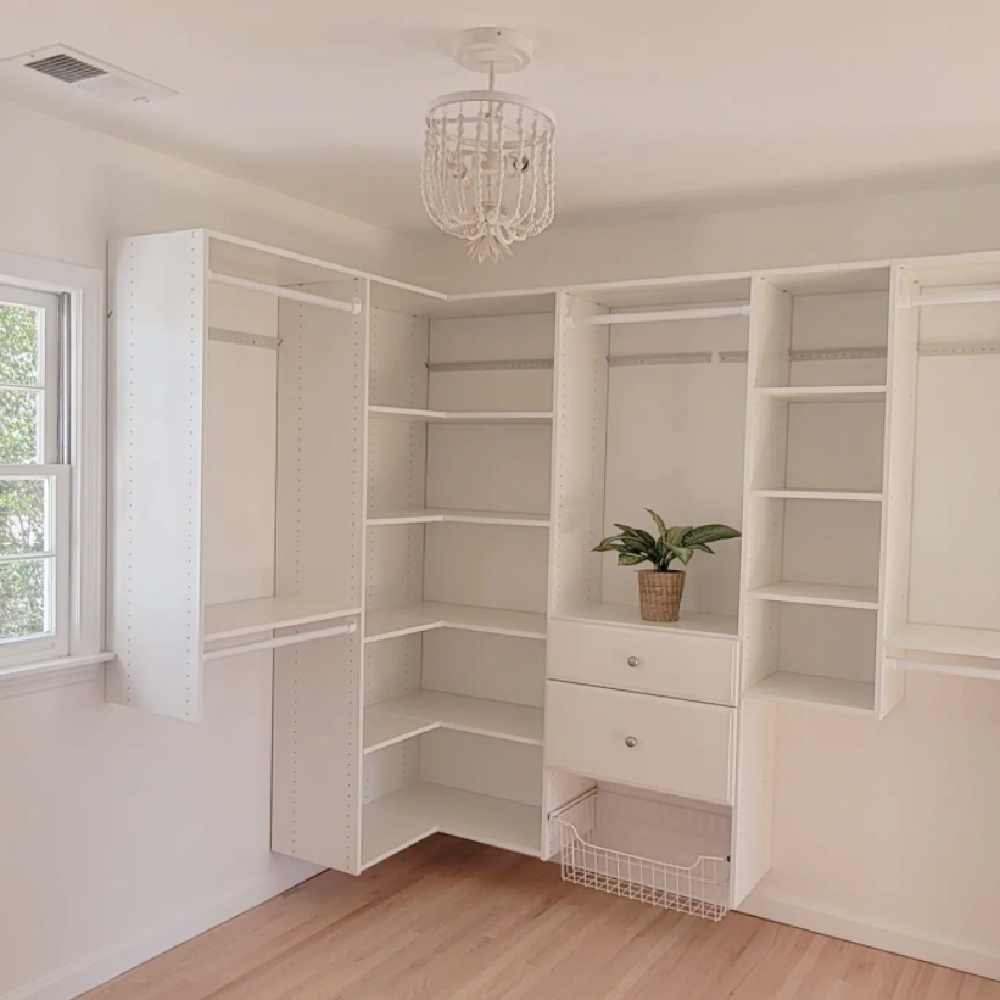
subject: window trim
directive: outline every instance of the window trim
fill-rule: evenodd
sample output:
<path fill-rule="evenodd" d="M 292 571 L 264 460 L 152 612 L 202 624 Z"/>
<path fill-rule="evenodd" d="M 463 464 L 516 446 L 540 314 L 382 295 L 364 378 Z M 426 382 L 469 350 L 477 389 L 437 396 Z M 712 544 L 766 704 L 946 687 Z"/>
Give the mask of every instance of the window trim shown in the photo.
<path fill-rule="evenodd" d="M 62 441 L 60 460 L 69 466 L 69 484 L 68 649 L 64 655 L 25 650 L 24 657 L 5 658 L 0 669 L 0 684 L 12 677 L 22 686 L 33 667 L 50 678 L 65 662 L 67 677 L 78 673 L 81 661 L 102 662 L 109 658 L 104 652 L 105 614 L 105 334 L 104 279 L 102 270 L 0 251 L 0 283 L 64 296 L 62 363 L 69 439 Z"/>

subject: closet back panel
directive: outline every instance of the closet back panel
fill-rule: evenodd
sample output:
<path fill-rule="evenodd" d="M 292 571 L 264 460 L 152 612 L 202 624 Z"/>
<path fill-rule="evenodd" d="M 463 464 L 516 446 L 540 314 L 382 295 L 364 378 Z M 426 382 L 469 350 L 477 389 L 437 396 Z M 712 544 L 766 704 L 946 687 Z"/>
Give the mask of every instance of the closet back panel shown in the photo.
<path fill-rule="evenodd" d="M 511 703 L 542 707 L 544 698 L 545 669 L 545 643 L 537 640 L 478 633 L 466 633 L 449 629 L 439 629 L 423 634 L 423 688 Z"/>
<path fill-rule="evenodd" d="M 551 482 L 551 427 L 539 425 L 517 426 L 457 424 L 432 426 L 428 429 L 426 506 L 435 507 L 545 514 L 549 509 Z M 488 373 L 462 373 L 462 379 L 478 381 Z M 530 409 L 530 405 L 518 408 Z"/>
<path fill-rule="evenodd" d="M 499 741 L 482 736 L 454 731 L 437 730 L 417 738 L 420 745 L 420 780 L 539 807 L 542 799 L 542 747 Z"/>
<path fill-rule="evenodd" d="M 277 391 L 277 349 L 245 346 L 213 340 L 210 333 L 206 356 L 204 431 L 203 564 L 206 604 L 274 596 L 274 579 Z M 269 295 L 222 286 L 212 286 L 209 293 L 209 327 L 244 331 L 277 343 L 277 300 Z"/>
<path fill-rule="evenodd" d="M 792 328 L 791 347 L 793 351 L 861 348 L 886 348 L 888 340 L 888 318 L 889 296 L 887 291 L 861 291 L 832 294 L 797 295 L 792 297 Z M 887 362 L 884 357 L 846 360 L 831 359 L 792 361 L 789 366 L 789 385 L 829 385 L 886 384 Z"/>
<path fill-rule="evenodd" d="M 459 319 L 435 319 L 430 322 L 430 364 L 507 361 L 552 361 L 554 354 L 554 315 L 550 313 Z M 552 409 L 553 375 L 551 368 L 531 369 L 464 371 L 431 371 L 429 392 L 430 406 L 435 409 L 452 410 L 511 410 L 546 411 Z"/>
<path fill-rule="evenodd" d="M 763 613 L 774 617 L 779 638 L 777 668 L 784 672 L 870 683 L 874 680 L 877 646 L 877 619 L 872 611 L 796 604 L 771 604 Z"/>
<path fill-rule="evenodd" d="M 922 623 L 984 629 L 1000 629 L 1000 543 L 993 528 L 1000 505 L 1000 448 L 997 441 L 1000 416 L 1000 355 L 920 357 L 918 368 L 916 433 L 910 575 L 909 620 Z M 1000 321 L 1000 309 L 993 315 Z"/>
<path fill-rule="evenodd" d="M 424 572 L 424 600 L 541 613 L 545 612 L 547 593 L 548 540 L 542 528 L 449 524 L 427 524 Z"/>
<path fill-rule="evenodd" d="M 768 499 L 763 503 L 775 510 L 785 507 L 781 551 L 782 570 L 780 576 L 754 581 L 755 585 L 764 585 L 778 579 L 802 582 L 867 587 L 878 586 L 882 510 L 879 504 L 829 501 Z"/>

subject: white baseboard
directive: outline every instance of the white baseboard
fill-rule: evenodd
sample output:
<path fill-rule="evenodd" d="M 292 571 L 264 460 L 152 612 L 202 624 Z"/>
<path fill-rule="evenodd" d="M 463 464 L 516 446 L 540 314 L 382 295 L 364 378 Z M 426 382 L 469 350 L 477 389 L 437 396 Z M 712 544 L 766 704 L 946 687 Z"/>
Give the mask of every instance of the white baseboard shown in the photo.
<path fill-rule="evenodd" d="M 308 879 L 323 869 L 288 858 L 280 858 L 266 879 L 234 895 L 227 897 L 143 934 L 120 947 L 92 955 L 68 965 L 1 996 L 0 1000 L 69 1000 L 114 978 L 142 963 L 252 908 Z"/>
<path fill-rule="evenodd" d="M 769 893 L 766 889 L 753 892 L 739 907 L 739 911 L 777 922 L 807 929 L 817 933 L 1000 981 L 1000 950 L 974 947 L 957 942 L 926 937 L 901 927 L 870 923 L 849 912 L 819 905 L 805 899 L 778 893 Z"/>

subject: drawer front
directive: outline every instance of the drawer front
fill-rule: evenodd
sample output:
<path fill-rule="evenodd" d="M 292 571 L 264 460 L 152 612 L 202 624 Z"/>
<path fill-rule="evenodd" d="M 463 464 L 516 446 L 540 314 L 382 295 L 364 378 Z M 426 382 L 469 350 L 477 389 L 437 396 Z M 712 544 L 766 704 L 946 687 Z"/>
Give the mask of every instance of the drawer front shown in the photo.
<path fill-rule="evenodd" d="M 595 778 L 716 803 L 732 804 L 733 754 L 736 713 L 734 709 L 598 688 L 550 680 L 547 685 L 546 724 L 547 766 Z"/>
<path fill-rule="evenodd" d="M 558 679 L 715 704 L 736 706 L 738 642 L 716 638 L 552 620 L 549 624 L 549 676 Z"/>

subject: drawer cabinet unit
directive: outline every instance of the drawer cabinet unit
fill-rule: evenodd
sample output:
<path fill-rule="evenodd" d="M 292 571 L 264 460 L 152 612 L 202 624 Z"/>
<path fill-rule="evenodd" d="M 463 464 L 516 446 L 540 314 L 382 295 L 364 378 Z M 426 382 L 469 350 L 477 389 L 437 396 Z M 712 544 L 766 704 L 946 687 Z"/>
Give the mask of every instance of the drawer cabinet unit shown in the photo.
<path fill-rule="evenodd" d="M 622 690 L 652 694 L 720 705 L 735 706 L 737 697 L 737 664 L 738 642 L 728 639 L 552 620 L 549 632 L 549 677 Z"/>
<path fill-rule="evenodd" d="M 733 754 L 736 717 L 735 709 L 643 694 L 610 690 L 559 681 L 549 681 L 546 713 L 548 766 L 611 782 L 722 804 L 731 804 L 733 796 Z"/>

